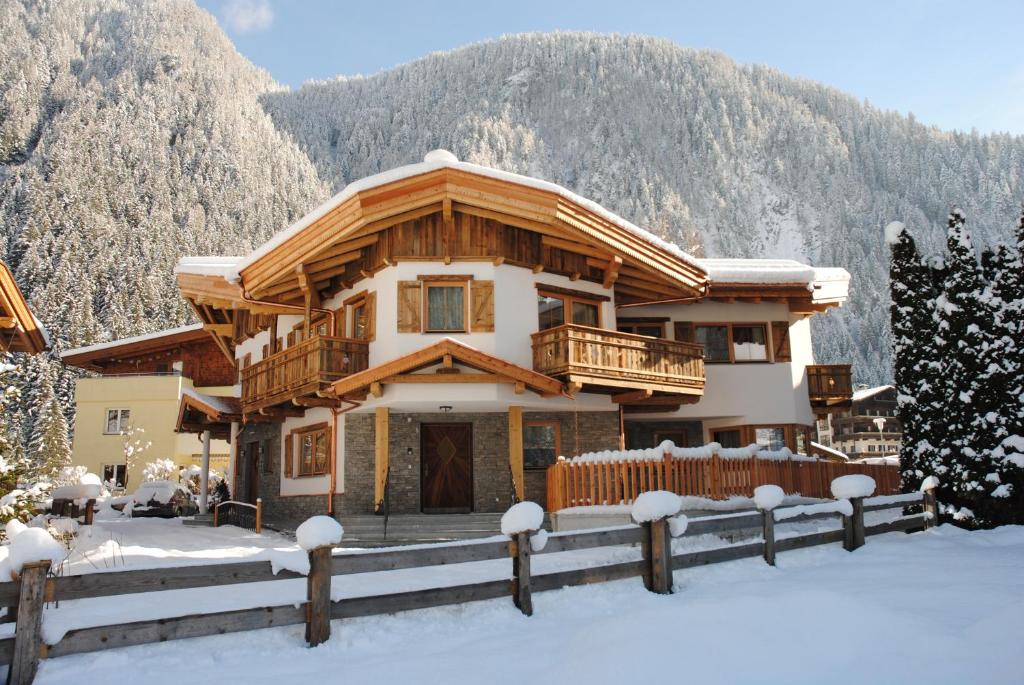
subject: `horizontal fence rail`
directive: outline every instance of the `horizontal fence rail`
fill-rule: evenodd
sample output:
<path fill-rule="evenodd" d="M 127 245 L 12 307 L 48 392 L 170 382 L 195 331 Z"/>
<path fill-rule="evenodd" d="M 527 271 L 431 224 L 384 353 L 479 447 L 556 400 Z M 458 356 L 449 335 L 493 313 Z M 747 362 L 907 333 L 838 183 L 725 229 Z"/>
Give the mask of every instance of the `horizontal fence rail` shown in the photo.
<path fill-rule="evenodd" d="M 863 544 L 864 536 L 926 528 L 934 524 L 936 508 L 933 493 L 851 500 L 853 516 L 842 515 L 836 510 L 808 514 L 797 511 L 743 512 L 690 519 L 683 535 L 690 537 L 711 533 L 764 533 L 761 540 L 672 554 L 668 519 L 623 527 L 550 534 L 543 548 L 532 552 L 531 530 L 505 539 L 443 543 L 377 551 L 333 554 L 330 546 L 309 551 L 309 576 L 289 571 L 274 573 L 268 560 L 101 573 L 45 578 L 45 566 L 26 566 L 19 581 L 0 583 L 0 605 L 14 608 L 18 623 L 14 638 L 0 639 L 0 665 L 10 665 L 13 685 L 31 683 L 40 659 L 171 640 L 306 623 L 309 644 L 318 644 L 330 636 L 330 620 L 385 614 L 513 596 L 515 606 L 528 615 L 533 611 L 531 593 L 639 577 L 651 592 L 672 593 L 672 571 L 762 555 L 772 565 L 778 552 L 841 541 L 851 551 Z M 306 578 L 308 601 L 297 606 L 293 603 L 70 630 L 57 644 L 43 645 L 39 628 L 45 603 L 63 600 L 130 597 L 147 592 L 211 587 Z M 330 600 L 331 578 L 336 576 L 497 560 L 512 560 L 512 577 L 443 587 Z M 539 574 L 530 573 L 530 556 L 626 545 L 641 548 L 641 559 Z M 775 540 L 774 525 L 819 519 L 841 517 L 843 527 Z M 925 512 L 865 527 L 864 512 L 896 509 L 923 504 Z"/>
<path fill-rule="evenodd" d="M 641 493 L 653 490 L 666 490 L 681 495 L 696 496 L 712 499 L 725 499 L 732 496 L 752 497 L 755 487 L 766 484 L 777 484 L 788 494 L 817 498 L 831 498 L 830 484 L 836 477 L 852 474 L 865 474 L 875 479 L 879 493 L 898 493 L 900 485 L 899 470 L 897 466 L 751 457 L 747 458 L 726 458 L 715 455 L 706 458 L 674 457 L 667 452 L 662 460 L 640 460 L 609 462 L 577 462 L 561 460 L 547 468 L 547 510 L 552 511 L 578 506 L 629 504 Z"/>

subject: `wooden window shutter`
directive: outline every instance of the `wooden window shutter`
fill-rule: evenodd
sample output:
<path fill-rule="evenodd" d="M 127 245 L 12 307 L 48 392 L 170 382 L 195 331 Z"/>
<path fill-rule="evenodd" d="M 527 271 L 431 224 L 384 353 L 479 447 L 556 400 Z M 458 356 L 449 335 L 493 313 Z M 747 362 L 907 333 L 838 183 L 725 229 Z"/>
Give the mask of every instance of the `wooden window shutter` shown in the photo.
<path fill-rule="evenodd" d="M 376 301 L 376 292 L 369 292 L 366 296 L 366 336 L 368 341 L 375 341 Z"/>
<path fill-rule="evenodd" d="M 789 323 L 776 321 L 771 323 L 774 354 L 774 361 L 779 362 L 788 362 L 792 361 L 789 337 Z"/>
<path fill-rule="evenodd" d="M 471 332 L 494 332 L 494 314 L 493 281 L 473 281 L 471 285 Z"/>
<path fill-rule="evenodd" d="M 291 478 L 293 471 L 293 452 L 294 436 L 290 433 L 285 436 L 284 475 L 287 478 Z"/>
<path fill-rule="evenodd" d="M 680 321 L 676 321 L 674 324 L 675 341 L 695 343 L 694 322 Z"/>
<path fill-rule="evenodd" d="M 417 281 L 398 281 L 398 310 L 397 314 L 398 320 L 397 327 L 399 333 L 421 332 L 421 283 Z"/>

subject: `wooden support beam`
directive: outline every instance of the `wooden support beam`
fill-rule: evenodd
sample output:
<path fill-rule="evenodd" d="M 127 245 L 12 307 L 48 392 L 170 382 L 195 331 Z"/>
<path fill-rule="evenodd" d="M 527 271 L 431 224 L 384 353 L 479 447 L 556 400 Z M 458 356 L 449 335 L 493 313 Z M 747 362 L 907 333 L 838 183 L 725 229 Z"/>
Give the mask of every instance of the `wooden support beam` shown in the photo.
<path fill-rule="evenodd" d="M 0 316 L 0 328 L 9 329 L 17 327 L 17 322 L 14 317 L 10 316 Z"/>
<path fill-rule="evenodd" d="M 369 392 L 372 397 L 377 398 L 381 398 L 384 393 L 382 385 L 380 382 L 372 382 L 369 387 Z"/>
<path fill-rule="evenodd" d="M 385 490 L 389 467 L 389 411 L 387 407 L 378 407 L 375 411 L 375 450 L 374 473 L 374 512 L 381 512 L 384 504 Z"/>
<path fill-rule="evenodd" d="M 653 394 L 653 390 L 645 389 L 644 390 L 640 390 L 613 395 L 611 399 L 614 403 L 625 404 L 642 401 L 651 398 Z"/>
<path fill-rule="evenodd" d="M 385 384 L 393 384 L 398 383 L 413 384 L 462 383 L 486 383 L 512 384 L 516 382 L 510 377 L 489 373 L 419 373 L 417 374 L 399 374 L 385 378 L 379 382 Z"/>
<path fill-rule="evenodd" d="M 504 263 L 505 259 L 506 259 L 504 255 L 498 255 L 500 256 L 496 256 L 493 260 L 493 264 L 496 266 L 499 266 Z"/>
<path fill-rule="evenodd" d="M 277 418 L 296 417 L 301 417 L 305 415 L 305 411 L 302 409 L 291 409 L 279 407 L 269 407 L 261 409 L 258 412 L 261 416 Z"/>
<path fill-rule="evenodd" d="M 569 277 L 570 281 L 574 282 L 579 280 L 582 274 L 579 272 L 572 272 Z"/>
<path fill-rule="evenodd" d="M 615 254 L 609 261 L 605 269 L 605 276 L 602 284 L 604 288 L 611 288 L 615 283 L 618 278 L 619 272 L 623 263 L 623 259 Z"/>
<path fill-rule="evenodd" d="M 533 273 L 537 274 L 543 272 L 544 268 L 544 264 L 537 264 L 532 267 L 532 269 Z"/>
<path fill-rule="evenodd" d="M 450 369 L 453 367 L 453 360 L 451 354 L 444 354 L 442 358 L 442 364 L 443 368 Z"/>
<path fill-rule="evenodd" d="M 573 241 L 551 236 L 545 235 L 541 237 L 542 245 L 559 249 L 591 257 L 606 262 L 612 258 L 612 254 L 608 250 L 603 250 L 587 245 Z"/>
<path fill-rule="evenodd" d="M 233 324 L 228 324 L 210 323 L 203 326 L 204 330 L 208 331 L 216 335 L 229 338 L 233 336 Z"/>
<path fill-rule="evenodd" d="M 580 381 L 574 380 L 570 378 L 570 379 L 566 386 L 566 392 L 570 395 L 575 395 L 582 391 L 583 385 Z"/>
<path fill-rule="evenodd" d="M 524 393 L 526 388 L 524 382 L 516 382 L 514 385 L 514 393 L 518 395 Z"/>
<path fill-rule="evenodd" d="M 522 406 L 509 406 L 508 417 L 509 463 L 517 501 L 521 501 L 525 498 L 524 475 L 523 431 Z"/>
<path fill-rule="evenodd" d="M 292 399 L 292 403 L 299 407 L 337 407 L 339 404 L 338 400 L 334 399 L 314 397 L 298 397 Z"/>

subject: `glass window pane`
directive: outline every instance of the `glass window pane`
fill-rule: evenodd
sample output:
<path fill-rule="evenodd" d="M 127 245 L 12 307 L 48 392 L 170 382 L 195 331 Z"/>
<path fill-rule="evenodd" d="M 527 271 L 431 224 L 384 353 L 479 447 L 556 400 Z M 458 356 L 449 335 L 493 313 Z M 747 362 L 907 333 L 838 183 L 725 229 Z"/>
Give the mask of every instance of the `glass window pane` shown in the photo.
<path fill-rule="evenodd" d="M 696 342 L 703 345 L 704 353 L 704 361 L 713 362 L 729 361 L 728 340 L 728 334 L 727 327 L 723 326 L 696 326 Z"/>
<path fill-rule="evenodd" d="M 755 431 L 755 442 L 766 449 L 772 451 L 777 451 L 782 449 L 785 445 L 784 432 L 782 428 L 757 428 Z"/>
<path fill-rule="evenodd" d="M 724 431 L 715 431 L 713 434 L 713 440 L 718 443 L 724 448 L 736 448 L 740 447 L 740 432 L 737 430 L 728 430 Z"/>
<path fill-rule="evenodd" d="M 353 308 L 353 337 L 359 339 L 365 339 L 367 333 L 366 304 L 361 304 Z"/>
<path fill-rule="evenodd" d="M 762 361 L 767 360 L 767 352 L 765 326 L 761 325 L 747 326 L 739 326 L 733 325 L 733 340 L 734 360 L 739 361 Z"/>
<path fill-rule="evenodd" d="M 325 473 L 328 469 L 328 451 L 327 434 L 324 432 L 316 434 L 315 472 L 320 473 Z"/>
<path fill-rule="evenodd" d="M 118 414 L 116 410 L 108 410 L 105 432 L 108 433 L 114 433 L 118 432 Z"/>
<path fill-rule="evenodd" d="M 130 414 L 130 410 L 126 409 L 120 410 L 119 425 L 119 430 L 124 431 L 128 430 L 129 424 Z"/>
<path fill-rule="evenodd" d="M 463 286 L 431 286 L 427 288 L 428 296 L 428 329 L 435 331 L 464 331 L 464 313 Z"/>
<path fill-rule="evenodd" d="M 563 325 L 565 321 L 564 304 L 563 300 L 543 295 L 538 295 L 538 304 L 539 330 L 544 330 Z"/>
<path fill-rule="evenodd" d="M 525 425 L 523 433 L 523 439 L 524 465 L 528 467 L 543 467 L 553 464 L 557 457 L 557 434 L 555 425 Z"/>
<path fill-rule="evenodd" d="M 662 328 L 657 326 L 640 326 L 636 328 L 636 333 L 640 335 L 658 338 L 662 337 Z"/>
<path fill-rule="evenodd" d="M 598 327 L 598 306 L 594 304 L 574 301 L 572 305 L 572 315 L 574 324 L 592 327 Z"/>

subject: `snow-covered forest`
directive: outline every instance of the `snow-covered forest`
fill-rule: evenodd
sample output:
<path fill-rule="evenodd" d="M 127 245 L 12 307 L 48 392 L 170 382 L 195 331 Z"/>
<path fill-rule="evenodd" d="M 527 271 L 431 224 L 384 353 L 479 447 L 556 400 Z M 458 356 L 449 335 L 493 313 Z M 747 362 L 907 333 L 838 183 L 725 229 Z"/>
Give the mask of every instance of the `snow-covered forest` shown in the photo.
<path fill-rule="evenodd" d="M 352 179 L 420 159 L 430 148 L 447 147 L 464 159 L 555 180 L 692 251 L 711 255 L 791 257 L 848 268 L 854 277 L 851 303 L 816 323 L 819 361 L 853 361 L 858 382 L 890 380 L 887 267 L 882 228 L 892 217 L 904 220 L 925 253 L 942 248 L 944 215 L 953 201 L 965 207 L 982 245 L 1006 236 L 1024 192 L 1024 137 L 941 132 L 894 113 L 882 112 L 836 90 L 761 67 L 741 67 L 719 53 L 689 50 L 660 39 L 568 34 L 514 36 L 426 58 L 370 77 L 342 78 L 288 92 L 239 54 L 211 17 L 188 0 L 67 0 L 57 3 L 11 0 L 0 4 L 0 242 L 0 251 L 60 349 L 185 323 L 191 316 L 174 289 L 170 268 L 180 254 L 243 253 Z M 12 375 L 22 394 L 8 423 L 26 444 L 38 443 L 45 423 L 38 418 L 50 376 L 55 393 L 69 408 L 74 379 L 43 358 L 21 362 Z"/>

